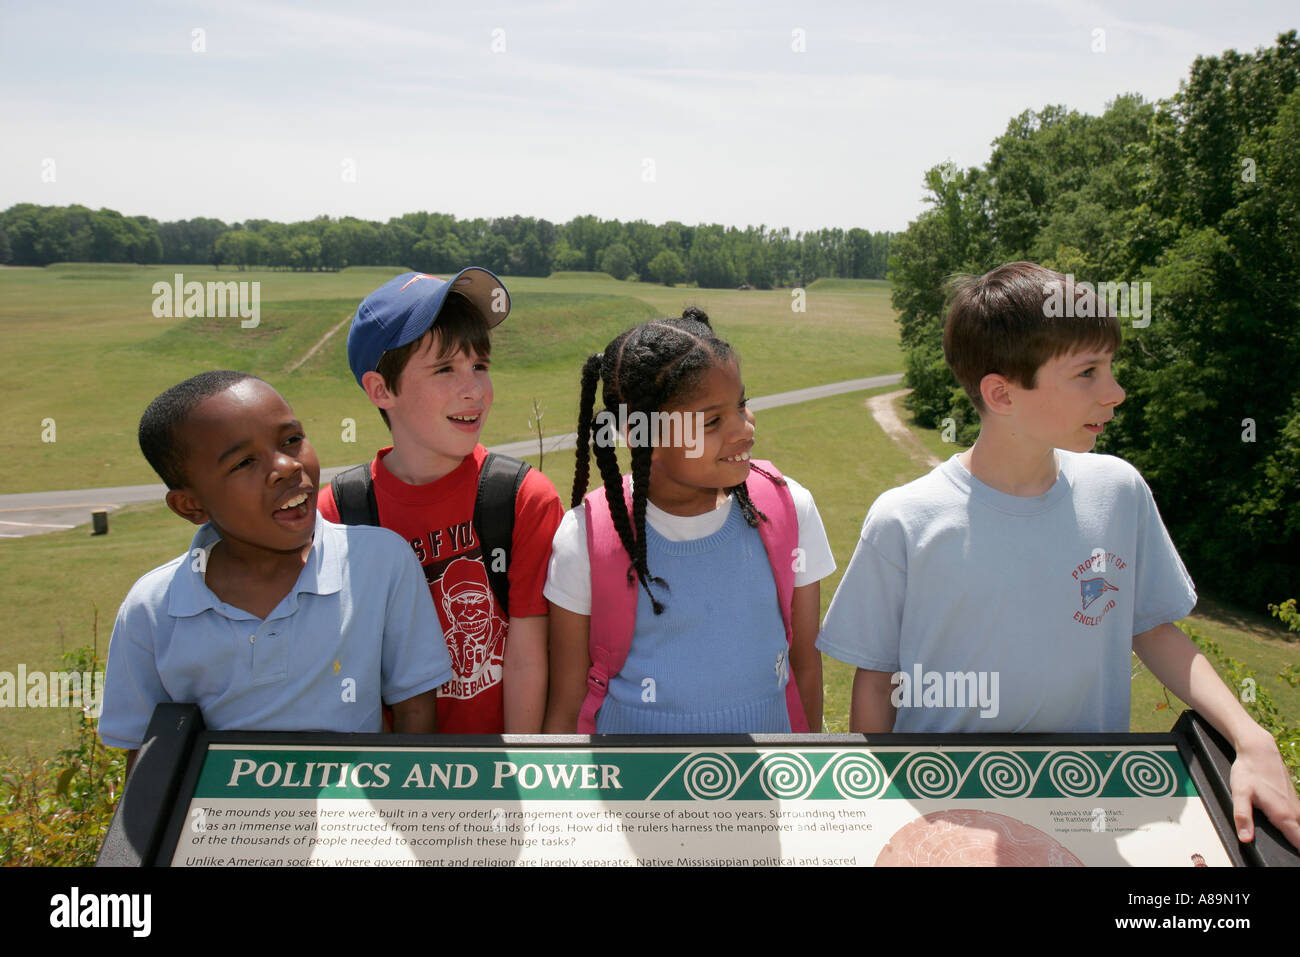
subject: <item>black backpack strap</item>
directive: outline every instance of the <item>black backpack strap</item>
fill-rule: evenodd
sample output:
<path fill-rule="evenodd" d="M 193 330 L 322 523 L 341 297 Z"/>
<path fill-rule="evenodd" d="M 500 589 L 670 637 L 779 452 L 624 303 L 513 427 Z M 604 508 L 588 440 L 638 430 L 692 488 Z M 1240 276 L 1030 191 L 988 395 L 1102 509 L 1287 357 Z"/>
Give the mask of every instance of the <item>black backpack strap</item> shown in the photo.
<path fill-rule="evenodd" d="M 515 515 L 515 503 L 518 491 L 531 465 L 519 459 L 496 453 L 488 453 L 479 476 L 473 521 L 489 583 L 505 618 L 509 619 L 509 587 L 508 572 Z"/>
<path fill-rule="evenodd" d="M 341 524 L 350 525 L 379 525 L 378 509 L 373 487 L 370 462 L 347 469 L 335 476 L 331 483 L 335 503 Z"/>

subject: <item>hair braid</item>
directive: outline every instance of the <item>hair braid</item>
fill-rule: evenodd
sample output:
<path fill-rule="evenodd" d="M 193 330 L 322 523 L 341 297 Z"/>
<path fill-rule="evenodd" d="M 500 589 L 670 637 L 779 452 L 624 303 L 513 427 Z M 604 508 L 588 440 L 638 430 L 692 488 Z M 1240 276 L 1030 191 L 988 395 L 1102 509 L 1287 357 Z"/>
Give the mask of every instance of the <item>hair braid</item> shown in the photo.
<path fill-rule="evenodd" d="M 635 542 L 626 503 L 622 477 L 618 464 L 614 443 L 601 441 L 598 431 L 595 452 L 597 465 L 601 474 L 612 521 L 629 558 L 635 556 Z M 603 381 L 602 397 L 606 412 L 612 412 L 620 400 L 616 385 L 624 344 L 632 330 L 627 330 L 614 339 L 603 351 L 598 375 Z M 628 568 L 628 577 L 631 582 L 635 565 Z"/>
<path fill-rule="evenodd" d="M 728 489 L 734 496 L 745 520 L 750 527 L 758 527 L 759 522 L 768 520 L 766 515 L 754 505 L 750 497 L 746 486 L 742 484 Z"/>
<path fill-rule="evenodd" d="M 743 484 L 728 489 L 735 497 L 738 504 L 747 523 L 752 527 L 758 527 L 759 521 L 769 521 L 768 517 L 754 505 L 748 492 L 747 485 Z M 751 464 L 751 472 L 757 472 L 765 476 L 776 484 L 782 486 L 787 484 L 784 479 Z"/>
<path fill-rule="evenodd" d="M 634 573 L 640 576 L 640 567 L 635 564 L 636 545 L 625 498 L 623 479 L 619 469 L 616 452 L 612 446 L 600 442 L 596 444 L 595 456 L 597 465 L 601 474 L 611 518 L 626 552 L 633 562 L 628 569 L 628 580 L 632 582 Z"/>
<path fill-rule="evenodd" d="M 647 446 L 635 446 L 630 449 L 633 483 L 633 500 L 632 515 L 628 515 L 621 476 L 614 464 L 606 478 L 606 492 L 619 534 L 632 561 L 628 574 L 630 581 L 633 574 L 646 591 L 656 615 L 662 613 L 663 605 L 655 598 L 650 583 L 667 584 L 650 574 L 646 555 L 645 506 L 648 496 L 650 463 L 653 451 Z M 645 327 L 637 326 L 616 339 L 604 353 L 611 358 L 604 368 L 606 408 L 611 412 L 621 403 L 631 410 L 644 410 L 657 407 L 654 396 L 646 394 L 643 377 L 634 375 L 625 378 L 624 362 L 630 357 L 632 366 L 642 359 L 644 348 L 639 341 Z M 610 477 L 617 480 L 617 507 L 612 497 Z M 611 449 L 610 460 L 615 459 Z"/>
<path fill-rule="evenodd" d="M 646 445 L 632 449 L 633 501 L 633 522 L 636 532 L 636 548 L 633 558 L 634 566 L 637 570 L 642 584 L 651 601 L 654 615 L 662 614 L 663 606 L 655 597 L 650 587 L 651 582 L 667 588 L 667 583 L 661 578 L 655 577 L 648 571 L 647 556 L 645 517 L 649 486 L 652 449 Z"/>
<path fill-rule="evenodd" d="M 588 357 L 582 368 L 579 418 L 577 430 L 575 470 L 571 506 L 575 508 L 580 505 L 588 487 L 590 472 L 590 453 L 591 425 L 593 416 L 596 384 L 599 378 L 603 357 L 600 353 Z"/>

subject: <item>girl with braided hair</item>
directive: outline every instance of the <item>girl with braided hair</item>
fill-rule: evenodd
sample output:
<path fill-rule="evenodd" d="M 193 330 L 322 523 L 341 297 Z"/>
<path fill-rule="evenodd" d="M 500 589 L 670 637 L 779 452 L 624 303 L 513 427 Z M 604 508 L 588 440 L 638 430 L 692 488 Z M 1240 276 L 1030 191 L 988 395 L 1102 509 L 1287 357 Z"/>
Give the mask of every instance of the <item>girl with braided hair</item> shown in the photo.
<path fill-rule="evenodd" d="M 645 322 L 622 333 L 583 365 L 572 507 L 556 532 L 544 593 L 550 604 L 550 679 L 545 733 L 775 733 L 822 728 L 821 659 L 815 647 L 820 608 L 819 582 L 836 568 L 813 498 L 801 485 L 751 461 L 756 424 L 745 398 L 738 360 L 729 345 L 714 334 L 706 314 L 692 306 L 679 317 Z M 617 655 L 606 654 L 607 621 L 629 602 L 635 602 L 635 622 Z M 631 476 L 621 476 L 613 438 L 618 431 L 631 452 Z M 587 494 L 593 453 L 603 486 Z M 770 518 L 754 499 L 779 505 Z M 772 541 L 798 544 L 779 556 Z M 605 409 L 594 409 L 598 384 Z"/>

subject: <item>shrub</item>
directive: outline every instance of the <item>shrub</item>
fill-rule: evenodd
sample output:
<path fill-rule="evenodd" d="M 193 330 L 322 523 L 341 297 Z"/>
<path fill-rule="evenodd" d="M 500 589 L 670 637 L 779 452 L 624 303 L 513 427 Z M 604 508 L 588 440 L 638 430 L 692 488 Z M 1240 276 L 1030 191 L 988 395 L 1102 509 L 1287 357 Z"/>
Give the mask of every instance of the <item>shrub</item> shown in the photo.
<path fill-rule="evenodd" d="M 70 743 L 53 757 L 38 759 L 29 754 L 18 757 L 0 757 L 0 866 L 92 866 L 111 821 L 125 778 L 125 751 L 105 747 L 98 739 L 96 726 L 99 701 L 59 701 L 73 716 Z M 97 653 L 97 613 L 94 627 L 95 643 L 63 655 L 64 670 L 82 672 L 101 672 L 103 664 Z"/>

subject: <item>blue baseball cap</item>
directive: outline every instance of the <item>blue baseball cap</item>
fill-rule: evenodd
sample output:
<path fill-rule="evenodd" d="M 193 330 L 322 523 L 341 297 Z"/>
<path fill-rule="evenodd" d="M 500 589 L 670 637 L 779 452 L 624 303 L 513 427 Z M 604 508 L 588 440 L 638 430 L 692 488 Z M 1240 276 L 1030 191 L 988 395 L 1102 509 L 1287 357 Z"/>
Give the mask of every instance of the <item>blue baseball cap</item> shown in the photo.
<path fill-rule="evenodd" d="M 433 326 L 448 294 L 454 292 L 464 295 L 477 309 L 490 329 L 506 318 L 510 309 L 510 296 L 496 275 L 482 267 L 467 267 L 447 281 L 417 271 L 399 275 L 371 293 L 361 302 L 352 320 L 347 343 L 349 365 L 358 383 L 366 372 L 375 370 L 383 353 L 415 341 Z"/>

